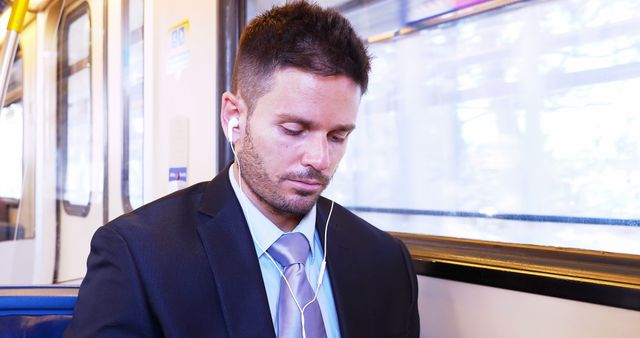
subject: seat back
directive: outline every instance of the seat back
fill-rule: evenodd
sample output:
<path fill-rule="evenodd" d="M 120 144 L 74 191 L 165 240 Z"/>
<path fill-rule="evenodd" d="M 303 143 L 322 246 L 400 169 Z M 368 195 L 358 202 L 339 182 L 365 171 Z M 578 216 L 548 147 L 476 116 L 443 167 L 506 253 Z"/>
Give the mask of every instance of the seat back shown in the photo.
<path fill-rule="evenodd" d="M 71 320 L 79 288 L 71 286 L 2 286 L 0 290 L 0 337 L 16 337 L 52 338 L 61 337 L 65 329 Z"/>

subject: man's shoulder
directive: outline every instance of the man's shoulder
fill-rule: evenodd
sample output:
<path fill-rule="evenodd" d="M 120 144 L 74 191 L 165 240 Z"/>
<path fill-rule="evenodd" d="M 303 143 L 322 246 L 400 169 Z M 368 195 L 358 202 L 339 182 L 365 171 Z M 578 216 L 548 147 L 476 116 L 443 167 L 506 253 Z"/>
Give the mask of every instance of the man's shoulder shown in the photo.
<path fill-rule="evenodd" d="M 351 239 L 374 246 L 379 245 L 390 245 L 397 246 L 398 240 L 385 231 L 380 229 L 354 213 L 350 210 L 334 201 L 334 207 L 329 226 L 335 226 L 339 228 L 338 232 Z M 330 210 L 332 201 L 322 196 L 319 202 L 323 209 Z"/>
<path fill-rule="evenodd" d="M 124 214 L 106 224 L 105 227 L 109 227 L 118 232 L 125 230 L 136 229 L 157 229 L 169 224 L 183 224 L 191 219 L 195 219 L 205 188 L 209 182 L 201 182 L 162 197 L 146 204 L 130 212 Z"/>

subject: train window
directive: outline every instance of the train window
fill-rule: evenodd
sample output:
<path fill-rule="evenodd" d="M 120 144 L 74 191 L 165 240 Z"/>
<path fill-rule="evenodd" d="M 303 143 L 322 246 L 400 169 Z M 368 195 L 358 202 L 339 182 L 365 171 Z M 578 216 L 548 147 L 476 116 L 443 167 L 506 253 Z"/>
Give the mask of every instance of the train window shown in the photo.
<path fill-rule="evenodd" d="M 9 76 L 4 106 L 0 111 L 0 145 L 2 145 L 2 159 L 0 167 L 0 241 L 18 239 L 25 238 L 23 222 L 19 220 L 19 208 L 23 195 L 24 163 L 24 118 L 22 98 L 23 78 L 23 64 L 20 50 L 18 50 Z M 18 227 L 14 226 L 19 223 Z"/>
<path fill-rule="evenodd" d="M 362 36 L 368 40 L 373 60 L 369 90 L 362 100 L 357 132 L 352 135 L 346 154 L 327 194 L 385 230 L 440 236 L 640 254 L 640 170 L 640 146 L 637 89 L 640 85 L 640 38 L 635 27 L 640 26 L 640 2 L 629 0 L 567 0 L 519 2 L 489 1 L 462 2 L 448 1 L 328 1 L 348 17 Z M 257 11 L 271 6 L 256 0 L 247 5 Z M 474 7 L 479 11 L 462 16 Z M 465 3 L 482 5 L 455 7 Z"/>
<path fill-rule="evenodd" d="M 19 200 L 22 194 L 23 166 L 23 116 L 22 93 L 22 58 L 18 56 L 14 62 L 10 75 L 7 92 L 4 106 L 0 112 L 0 143 L 2 146 L 2 165 L 0 165 L 0 198 L 7 198 Z"/>
<path fill-rule="evenodd" d="M 23 112 L 22 101 L 15 101 L 4 106 L 0 112 L 0 144 L 2 144 L 2 164 L 0 167 L 0 197 L 19 200 L 22 194 L 23 164 Z"/>
<path fill-rule="evenodd" d="M 127 0 L 124 6 L 124 34 L 123 38 L 124 54 L 123 86 L 124 90 L 124 124 L 122 197 L 124 210 L 129 211 L 143 205 L 143 163 L 144 129 L 144 62 L 143 33 L 144 21 L 143 0 Z"/>
<path fill-rule="evenodd" d="M 85 3 L 67 15 L 59 36 L 60 48 L 58 90 L 59 131 L 59 142 L 60 156 L 62 156 L 61 194 L 65 211 L 70 215 L 86 216 L 89 212 L 91 196 L 91 156 L 92 121 L 91 104 L 91 52 L 90 23 L 88 7 Z"/>

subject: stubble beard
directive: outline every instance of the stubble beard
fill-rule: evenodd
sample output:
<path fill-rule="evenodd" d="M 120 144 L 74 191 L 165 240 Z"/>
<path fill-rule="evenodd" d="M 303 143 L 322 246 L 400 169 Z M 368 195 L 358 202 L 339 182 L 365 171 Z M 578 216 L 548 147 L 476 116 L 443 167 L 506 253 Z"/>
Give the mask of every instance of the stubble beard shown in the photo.
<path fill-rule="evenodd" d="M 307 168 L 305 171 L 296 173 L 288 173 L 281 177 L 271 178 L 268 174 L 262 158 L 255 148 L 248 124 L 245 135 L 242 141 L 242 147 L 238 154 L 238 160 L 240 168 L 241 178 L 252 193 L 255 196 L 265 205 L 270 208 L 272 212 L 285 215 L 300 216 L 306 215 L 316 203 L 320 195 L 331 179 L 320 172 L 312 168 Z M 288 197 L 278 191 L 279 183 L 292 178 L 315 179 L 322 183 L 324 187 L 321 192 L 316 193 L 304 191 L 296 191 L 295 196 Z"/>

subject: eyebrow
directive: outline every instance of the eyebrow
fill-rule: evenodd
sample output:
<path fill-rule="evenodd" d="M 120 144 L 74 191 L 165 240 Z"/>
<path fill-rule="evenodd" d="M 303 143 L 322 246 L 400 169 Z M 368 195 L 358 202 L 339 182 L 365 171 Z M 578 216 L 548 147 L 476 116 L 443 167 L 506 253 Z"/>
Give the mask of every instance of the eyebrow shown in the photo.
<path fill-rule="evenodd" d="M 303 126 L 308 128 L 313 126 L 315 122 L 297 116 L 286 113 L 281 113 L 276 116 L 280 120 L 290 122 L 301 124 Z M 332 129 L 345 132 L 352 132 L 355 128 L 354 124 L 342 124 Z"/>

